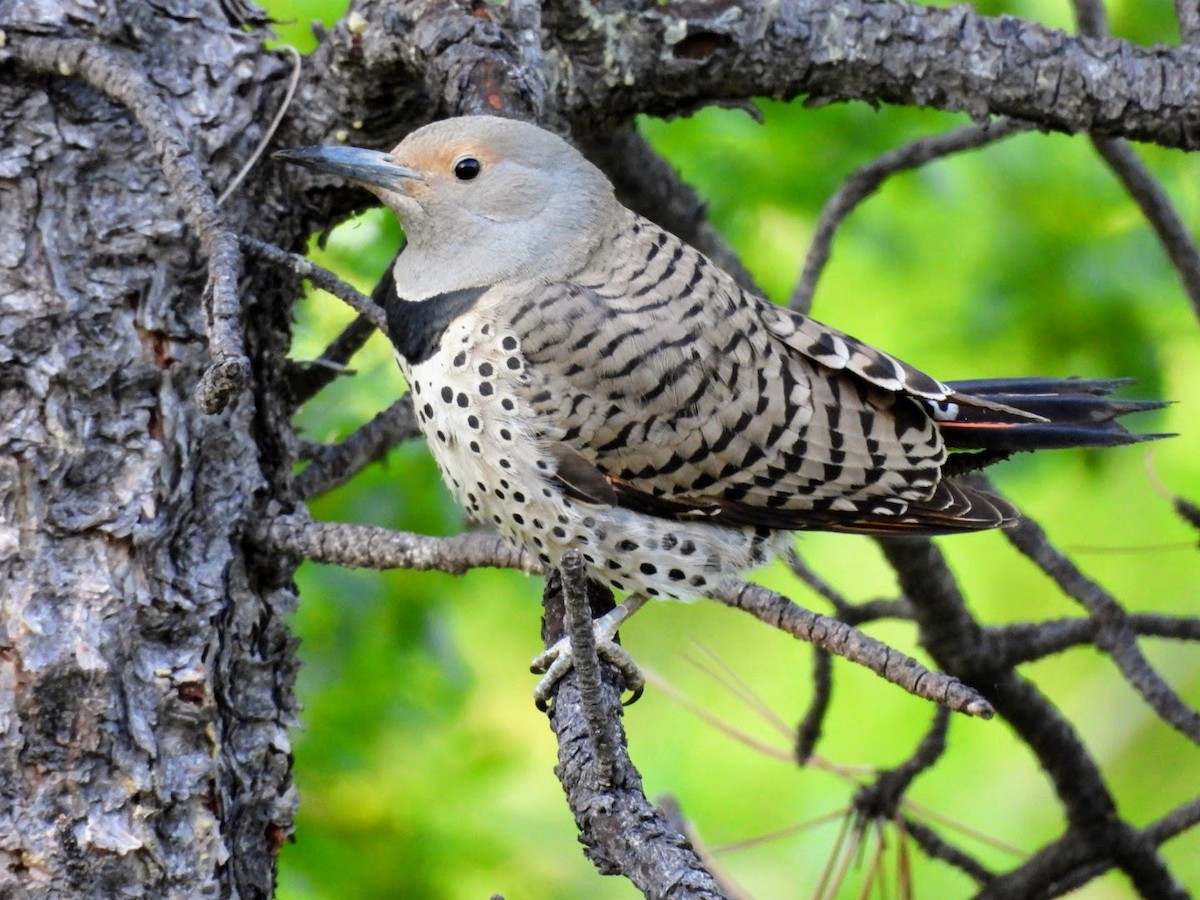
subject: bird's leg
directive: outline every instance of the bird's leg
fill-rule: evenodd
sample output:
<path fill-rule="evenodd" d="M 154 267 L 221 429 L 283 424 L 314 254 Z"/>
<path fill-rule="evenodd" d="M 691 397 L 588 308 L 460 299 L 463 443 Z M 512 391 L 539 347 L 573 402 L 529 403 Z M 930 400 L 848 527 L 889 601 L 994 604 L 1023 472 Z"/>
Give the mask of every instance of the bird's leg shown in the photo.
<path fill-rule="evenodd" d="M 615 641 L 618 630 L 630 617 L 644 606 L 648 598 L 639 594 L 634 594 L 592 623 L 597 655 L 615 666 L 623 677 L 626 688 L 632 695 L 625 705 L 633 703 L 640 697 L 644 687 L 644 678 L 630 654 Z M 533 691 L 538 709 L 545 710 L 549 707 L 549 699 L 556 684 L 574 666 L 573 653 L 569 636 L 565 636 L 537 656 L 531 663 L 531 672 L 543 675 Z"/>

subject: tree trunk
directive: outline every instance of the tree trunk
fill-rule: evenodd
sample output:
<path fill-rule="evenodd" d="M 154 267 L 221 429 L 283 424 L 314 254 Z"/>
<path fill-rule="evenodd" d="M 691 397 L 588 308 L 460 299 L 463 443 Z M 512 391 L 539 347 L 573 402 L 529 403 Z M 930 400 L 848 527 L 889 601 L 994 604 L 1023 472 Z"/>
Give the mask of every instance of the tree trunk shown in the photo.
<path fill-rule="evenodd" d="M 62 68 L 58 75 L 0 61 L 0 534 L 0 780 L 0 892 L 7 896 L 269 896 L 273 889 L 276 851 L 289 830 L 295 803 L 287 732 L 295 717 L 293 645 L 282 618 L 295 602 L 288 561 L 252 558 L 241 531 L 286 460 L 258 438 L 273 413 L 246 389 L 219 415 L 203 415 L 193 397 L 209 358 L 205 333 L 206 267 L 145 131 L 128 108 Z M 16 10 L 0 3 L 0 24 L 115 41 L 150 72 L 213 184 L 224 185 L 262 136 L 286 68 L 213 2 L 94 4 L 83 1 Z M 258 309 L 248 337 L 266 380 L 286 334 L 281 316 Z M 246 220 L 255 198 L 235 192 L 225 207 L 230 220 Z"/>

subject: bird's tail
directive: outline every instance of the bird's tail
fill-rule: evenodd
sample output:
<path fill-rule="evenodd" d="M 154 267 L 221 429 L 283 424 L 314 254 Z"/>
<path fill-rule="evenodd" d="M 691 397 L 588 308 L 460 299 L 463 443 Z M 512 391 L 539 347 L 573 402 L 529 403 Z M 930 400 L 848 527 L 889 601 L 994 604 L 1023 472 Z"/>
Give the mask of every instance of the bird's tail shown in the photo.
<path fill-rule="evenodd" d="M 948 449 L 977 452 L 952 455 L 961 471 L 973 469 L 1018 451 L 1063 448 L 1116 446 L 1171 436 L 1167 434 L 1129 432 L 1118 420 L 1122 415 L 1165 407 L 1164 402 L 1114 399 L 1108 396 L 1118 388 L 1133 382 L 1129 379 L 1087 380 L 1082 379 L 1020 378 L 947 382 L 953 392 L 947 401 L 932 407 Z M 980 458 L 972 465 L 972 457 Z"/>

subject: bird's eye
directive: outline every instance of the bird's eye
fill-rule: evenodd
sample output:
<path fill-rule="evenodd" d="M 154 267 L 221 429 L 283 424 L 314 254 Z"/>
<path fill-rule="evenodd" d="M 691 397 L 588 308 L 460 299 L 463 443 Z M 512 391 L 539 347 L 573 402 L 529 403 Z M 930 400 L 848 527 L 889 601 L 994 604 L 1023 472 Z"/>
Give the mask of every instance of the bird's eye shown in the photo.
<path fill-rule="evenodd" d="M 454 167 L 454 174 L 459 180 L 468 181 L 473 179 L 480 173 L 482 166 L 479 160 L 472 157 L 465 157 L 457 162 Z"/>

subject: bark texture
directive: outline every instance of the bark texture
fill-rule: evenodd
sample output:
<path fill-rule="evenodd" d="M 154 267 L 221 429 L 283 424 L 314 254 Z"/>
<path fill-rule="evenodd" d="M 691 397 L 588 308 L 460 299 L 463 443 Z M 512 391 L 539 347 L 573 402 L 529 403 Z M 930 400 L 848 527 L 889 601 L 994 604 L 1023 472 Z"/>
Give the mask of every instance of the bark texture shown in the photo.
<path fill-rule="evenodd" d="M 283 462 L 262 430 L 267 420 L 253 392 L 243 390 L 221 415 L 204 415 L 194 395 L 210 360 L 205 320 L 207 266 L 157 153 L 129 107 L 111 98 L 121 84 L 92 85 L 68 71 L 42 72 L 11 58 L 0 61 L 0 428 L 0 812 L 0 893 L 57 896 L 268 896 L 273 888 L 273 859 L 295 809 L 287 729 L 294 723 L 292 642 L 281 617 L 295 602 L 288 568 L 249 550 L 242 533 Z M 215 3 L 73 3 L 0 5 L 0 21 L 11 49 L 25 34 L 83 39 L 98 49 L 118 46 L 131 71 L 146 71 L 188 142 L 186 149 L 219 187 L 255 146 L 285 68 Z M 284 332 L 278 316 L 259 311 L 268 325 L 250 329 L 263 375 L 269 375 Z M 251 205 L 241 198 L 229 211 L 244 218 Z"/>

